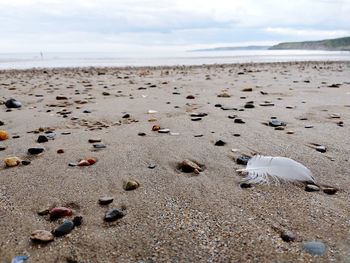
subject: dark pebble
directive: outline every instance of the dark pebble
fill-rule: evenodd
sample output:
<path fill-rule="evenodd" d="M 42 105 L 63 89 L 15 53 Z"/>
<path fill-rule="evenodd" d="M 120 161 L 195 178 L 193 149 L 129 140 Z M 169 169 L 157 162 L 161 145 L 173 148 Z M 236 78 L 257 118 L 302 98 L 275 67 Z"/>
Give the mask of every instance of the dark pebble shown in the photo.
<path fill-rule="evenodd" d="M 53 232 L 54 236 L 58 237 L 63 236 L 70 233 L 73 229 L 74 227 L 74 223 L 72 221 L 68 220 L 64 220 L 63 223 L 53 230 Z"/>
<path fill-rule="evenodd" d="M 251 108 L 255 108 L 255 105 L 251 102 L 247 102 L 244 106 L 244 108 L 248 108 L 246 109 Z"/>
<path fill-rule="evenodd" d="M 214 107 L 219 107 L 219 108 L 223 106 L 220 104 L 215 104 Z"/>
<path fill-rule="evenodd" d="M 23 164 L 21 165 L 27 165 L 31 164 L 31 162 L 27 160 L 23 160 L 21 163 Z"/>
<path fill-rule="evenodd" d="M 281 233 L 281 237 L 283 241 L 288 242 L 292 242 L 296 240 L 296 235 L 292 232 L 287 230 L 282 232 Z"/>
<path fill-rule="evenodd" d="M 153 169 L 156 168 L 156 164 L 152 163 L 151 162 L 148 166 L 149 169 Z"/>
<path fill-rule="evenodd" d="M 2 125 L 6 124 L 2 121 L 0 121 L 0 126 L 4 126 Z"/>
<path fill-rule="evenodd" d="M 287 125 L 283 122 L 276 119 L 273 119 L 269 121 L 269 126 L 276 127 L 282 126 L 286 126 Z"/>
<path fill-rule="evenodd" d="M 311 125 L 305 125 L 304 128 L 313 128 L 315 126 Z"/>
<path fill-rule="evenodd" d="M 241 135 L 236 133 L 237 134 L 233 134 L 233 136 L 238 137 L 242 136 Z"/>
<path fill-rule="evenodd" d="M 219 140 L 215 142 L 215 146 L 223 146 L 227 143 L 221 140 Z"/>
<path fill-rule="evenodd" d="M 203 119 L 199 117 L 198 117 L 196 118 L 191 118 L 191 121 L 199 121 Z"/>
<path fill-rule="evenodd" d="M 103 197 L 99 198 L 99 204 L 102 205 L 106 205 L 112 203 L 114 199 L 113 197 L 105 196 L 107 197 Z"/>
<path fill-rule="evenodd" d="M 5 106 L 8 108 L 18 108 L 22 107 L 22 103 L 18 101 L 15 99 L 12 98 L 10 99 L 5 102 Z"/>
<path fill-rule="evenodd" d="M 338 189 L 330 187 L 326 187 L 328 188 L 324 188 L 323 191 L 325 193 L 329 195 L 333 195 L 337 193 L 338 191 Z"/>
<path fill-rule="evenodd" d="M 117 209 L 114 209 L 107 211 L 105 215 L 104 220 L 107 222 L 112 222 L 117 220 L 120 219 L 125 216 L 125 214 L 119 210 Z"/>
<path fill-rule="evenodd" d="M 74 225 L 74 227 L 80 226 L 82 224 L 83 218 L 81 215 L 77 215 L 79 216 L 75 216 L 72 221 Z"/>
<path fill-rule="evenodd" d="M 243 119 L 237 118 L 235 120 L 234 118 L 234 123 L 244 124 L 246 122 L 242 120 Z"/>
<path fill-rule="evenodd" d="M 320 191 L 320 188 L 318 186 L 311 184 L 307 184 L 305 187 L 305 191 L 310 192 Z"/>
<path fill-rule="evenodd" d="M 251 184 L 247 183 L 242 183 L 241 182 L 240 187 L 244 189 L 250 188 L 253 186 Z"/>
<path fill-rule="evenodd" d="M 146 133 L 142 132 L 140 132 L 139 131 L 138 136 L 146 136 Z"/>
<path fill-rule="evenodd" d="M 28 154 L 29 153 L 33 155 L 36 155 L 42 153 L 44 150 L 44 148 L 36 147 L 32 147 L 34 148 L 29 148 L 28 150 Z"/>
<path fill-rule="evenodd" d="M 247 165 L 248 161 L 252 158 L 250 157 L 245 155 L 241 155 L 243 156 L 239 156 L 236 160 L 236 163 L 242 165 Z"/>
<path fill-rule="evenodd" d="M 102 143 L 97 143 L 93 144 L 93 146 L 95 149 L 99 149 L 106 148 L 106 145 Z"/>
<path fill-rule="evenodd" d="M 122 116 L 122 118 L 130 118 L 130 114 L 124 114 L 126 115 Z"/>
<path fill-rule="evenodd" d="M 91 111 L 89 110 L 84 110 L 83 113 L 91 113 Z"/>
<path fill-rule="evenodd" d="M 327 150 L 326 146 L 320 145 L 318 146 L 317 147 L 316 145 L 315 150 L 322 153 L 325 153 Z"/>
<path fill-rule="evenodd" d="M 56 100 L 67 100 L 69 99 L 65 96 L 56 96 Z"/>
<path fill-rule="evenodd" d="M 38 139 L 37 140 L 38 143 L 41 143 L 48 142 L 48 138 L 44 135 L 39 135 Z"/>

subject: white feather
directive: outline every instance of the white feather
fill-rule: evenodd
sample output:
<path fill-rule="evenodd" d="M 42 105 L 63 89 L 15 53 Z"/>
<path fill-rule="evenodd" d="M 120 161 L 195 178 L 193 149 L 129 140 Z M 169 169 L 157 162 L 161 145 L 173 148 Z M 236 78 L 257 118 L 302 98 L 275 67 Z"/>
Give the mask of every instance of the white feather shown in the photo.
<path fill-rule="evenodd" d="M 308 168 L 301 164 L 289 158 L 283 157 L 276 157 L 256 155 L 248 161 L 246 168 L 239 171 L 246 175 L 242 182 L 248 183 L 255 184 L 253 183 L 268 184 L 273 183 L 278 184 L 281 182 L 299 183 L 303 182 L 307 182 L 315 184 L 315 180 L 311 172 Z"/>

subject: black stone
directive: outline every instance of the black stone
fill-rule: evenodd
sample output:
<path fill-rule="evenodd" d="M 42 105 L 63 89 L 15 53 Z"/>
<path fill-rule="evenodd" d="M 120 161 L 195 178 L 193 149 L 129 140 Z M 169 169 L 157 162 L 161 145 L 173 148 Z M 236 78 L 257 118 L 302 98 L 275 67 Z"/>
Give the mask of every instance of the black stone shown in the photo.
<path fill-rule="evenodd" d="M 74 217 L 72 223 L 73 221 L 74 227 L 80 226 L 82 224 L 83 218 L 83 217 L 79 215 Z"/>
<path fill-rule="evenodd" d="M 22 103 L 18 101 L 15 99 L 12 98 L 10 99 L 5 102 L 5 106 L 8 108 L 18 108 L 22 107 Z"/>
<path fill-rule="evenodd" d="M 156 164 L 152 163 L 151 162 L 148 166 L 149 169 L 153 169 L 156 168 Z"/>
<path fill-rule="evenodd" d="M 227 143 L 221 140 L 219 140 L 215 142 L 215 146 L 223 146 Z"/>
<path fill-rule="evenodd" d="M 2 121 L 0 121 L 0 126 L 4 126 L 2 125 L 6 124 Z"/>
<path fill-rule="evenodd" d="M 106 148 L 106 145 L 102 143 L 97 143 L 93 144 L 93 146 L 95 149 L 99 149 Z"/>
<path fill-rule="evenodd" d="M 105 215 L 104 220 L 107 222 L 112 222 L 117 220 L 120 219 L 125 216 L 125 214 L 119 210 L 117 209 L 114 209 L 107 211 Z"/>
<path fill-rule="evenodd" d="M 243 119 L 237 118 L 235 120 L 234 118 L 234 123 L 244 124 L 246 122 L 242 120 Z"/>
<path fill-rule="evenodd" d="M 146 133 L 142 132 L 140 132 L 139 131 L 138 136 L 146 136 Z"/>
<path fill-rule="evenodd" d="M 31 164 L 31 162 L 27 160 L 24 160 L 21 162 L 23 166 L 24 164 L 25 166 Z"/>
<path fill-rule="evenodd" d="M 44 148 L 36 147 L 32 147 L 34 148 L 29 148 L 28 151 L 28 153 L 35 155 L 42 153 L 44 150 Z"/>
<path fill-rule="evenodd" d="M 215 104 L 214 107 L 219 107 L 219 108 L 223 106 L 220 104 Z"/>
<path fill-rule="evenodd" d="M 74 224 L 72 221 L 68 220 L 64 220 L 62 224 L 53 230 L 53 232 L 54 236 L 58 237 L 63 236 L 70 233 L 73 229 L 75 225 Z"/>
<path fill-rule="evenodd" d="M 191 121 L 199 121 L 203 119 L 199 117 L 198 117 L 194 118 L 191 118 Z"/>
<path fill-rule="evenodd" d="M 236 160 L 236 163 L 242 165 L 247 165 L 248 161 L 252 158 L 251 157 L 244 155 L 239 156 Z"/>
<path fill-rule="evenodd" d="M 130 114 L 126 114 L 121 118 L 130 118 Z"/>
<path fill-rule="evenodd" d="M 250 188 L 253 186 L 251 184 L 247 183 L 242 183 L 241 182 L 240 187 L 244 189 Z"/>
<path fill-rule="evenodd" d="M 48 142 L 48 138 L 44 135 L 40 135 L 37 140 L 38 143 L 41 143 Z"/>
<path fill-rule="evenodd" d="M 287 125 L 283 122 L 276 119 L 273 119 L 269 121 L 269 126 L 274 127 L 285 126 Z"/>

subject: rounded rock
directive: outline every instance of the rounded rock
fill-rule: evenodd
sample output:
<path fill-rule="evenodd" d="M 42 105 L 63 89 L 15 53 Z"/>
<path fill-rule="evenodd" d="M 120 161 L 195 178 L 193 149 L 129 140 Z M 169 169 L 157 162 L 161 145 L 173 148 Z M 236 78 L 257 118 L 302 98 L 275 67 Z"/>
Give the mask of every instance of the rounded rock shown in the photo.
<path fill-rule="evenodd" d="M 113 197 L 105 196 L 107 197 L 103 197 L 99 198 L 99 204 L 102 205 L 107 205 L 113 202 L 114 198 Z"/>
<path fill-rule="evenodd" d="M 32 241 L 39 242 L 49 242 L 54 240 L 54 236 L 51 232 L 44 230 L 36 230 L 31 234 L 30 238 Z"/>
<path fill-rule="evenodd" d="M 28 151 L 29 154 L 36 155 L 41 154 L 44 150 L 44 148 L 38 147 L 31 147 L 33 148 L 29 148 Z"/>
<path fill-rule="evenodd" d="M 0 141 L 3 141 L 8 139 L 9 137 L 9 136 L 8 132 L 4 131 L 5 130 L 0 130 Z"/>
<path fill-rule="evenodd" d="M 67 216 L 71 216 L 73 213 L 71 209 L 66 207 L 56 207 L 52 209 L 51 209 L 49 213 L 50 213 L 50 219 L 53 220 L 63 217 Z"/>
<path fill-rule="evenodd" d="M 318 186 L 311 184 L 307 184 L 305 187 L 305 191 L 310 192 L 320 191 L 320 188 Z"/>
<path fill-rule="evenodd" d="M 17 157 L 9 157 L 4 159 L 4 164 L 5 162 L 6 167 L 11 167 L 18 166 L 21 162 L 21 160 Z"/>
<path fill-rule="evenodd" d="M 326 251 L 326 247 L 324 243 L 317 241 L 311 241 L 309 242 L 305 242 L 303 245 L 303 249 L 310 254 L 320 256 L 324 255 Z"/>
<path fill-rule="evenodd" d="M 74 223 L 72 221 L 68 220 L 64 220 L 63 223 L 53 230 L 53 232 L 54 236 L 58 237 L 63 236 L 70 233 L 73 229 L 74 227 Z"/>
<path fill-rule="evenodd" d="M 107 211 L 105 215 L 104 220 L 107 222 L 112 222 L 117 220 L 120 219 L 126 215 L 121 211 L 117 209 L 112 209 L 108 211 Z"/>
<path fill-rule="evenodd" d="M 129 181 L 124 182 L 123 187 L 124 190 L 129 191 L 137 189 L 140 185 L 137 181 L 133 180 L 129 180 Z"/>
<path fill-rule="evenodd" d="M 8 108 L 18 108 L 22 107 L 22 103 L 18 101 L 15 99 L 12 98 L 10 99 L 5 102 L 5 106 Z"/>

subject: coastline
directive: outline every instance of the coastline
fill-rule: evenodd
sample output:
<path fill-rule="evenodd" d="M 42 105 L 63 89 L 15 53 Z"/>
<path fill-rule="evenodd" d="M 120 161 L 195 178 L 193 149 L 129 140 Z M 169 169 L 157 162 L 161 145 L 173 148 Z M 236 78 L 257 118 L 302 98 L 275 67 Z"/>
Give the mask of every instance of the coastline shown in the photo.
<path fill-rule="evenodd" d="M 344 262 L 349 258 L 348 219 L 350 208 L 349 133 L 350 62 L 329 61 L 323 62 L 304 62 L 286 62 L 252 63 L 193 66 L 54 68 L 47 69 L 0 70 L 1 102 L 13 96 L 23 103 L 22 108 L 7 112 L 5 105 L 1 105 L 0 128 L 9 132 L 11 138 L 0 143 L 7 148 L 0 152 L 0 159 L 15 155 L 22 159 L 31 161 L 31 165 L 0 169 L 0 202 L 2 206 L 0 228 L 1 243 L 0 258 L 8 261 L 17 254 L 27 254 L 32 262 L 289 262 Z M 256 154 L 283 156 L 297 160 L 310 169 L 319 183 L 340 189 L 334 196 L 321 192 L 306 192 L 303 187 L 294 185 L 239 187 L 241 178 L 235 170 L 245 167 L 236 163 L 236 158 L 243 154 Z M 46 245 L 33 244 L 29 239 L 30 233 L 37 229 L 51 230 L 59 224 L 36 214 L 41 208 L 53 206 L 68 206 L 74 210 L 74 215 L 83 215 L 83 224 L 69 234 Z M 195 160 L 206 167 L 199 175 L 179 172 L 176 166 L 185 159 Z M 302 249 L 303 243 L 314 240 L 322 241 L 328 250 L 324 256 L 312 256 Z M 108 208 L 125 208 L 126 216 L 114 223 L 104 223 L 103 217 Z M 97 158 L 96 164 L 86 167 L 71 167 L 67 164 L 89 157 Z M 42 144 L 36 143 L 37 136 L 54 129 L 55 139 Z M 123 190 L 123 181 L 131 179 L 138 181 L 141 187 L 133 191 Z M 283 131 L 266 125 L 274 116 L 287 124 Z M 281 240 L 281 230 L 294 232 L 298 238 L 293 243 Z M 95 150 L 87 140 L 95 137 L 100 138 L 107 148 Z M 28 156 L 27 149 L 34 146 L 46 149 L 40 156 Z M 114 196 L 114 202 L 107 206 L 98 205 L 98 199 L 103 196 Z M 310 142 L 326 146 L 328 151 L 322 154 L 310 146 Z M 208 113 L 202 120 L 192 121 L 190 113 Z M 154 124 L 171 131 L 163 134 L 152 130 Z M 244 108 L 248 101 L 253 101 L 255 108 Z M 217 140 L 225 141 L 225 146 L 214 146 Z M 241 118 L 245 123 L 234 123 L 234 118 Z M 231 97 L 217 97 L 225 92 Z M 64 149 L 64 154 L 57 154 L 57 149 Z M 67 98 L 58 101 L 57 95 Z M 268 102 L 274 106 L 260 106 Z M 343 120 L 343 127 L 337 124 Z M 158 112 L 147 113 L 150 109 Z"/>

